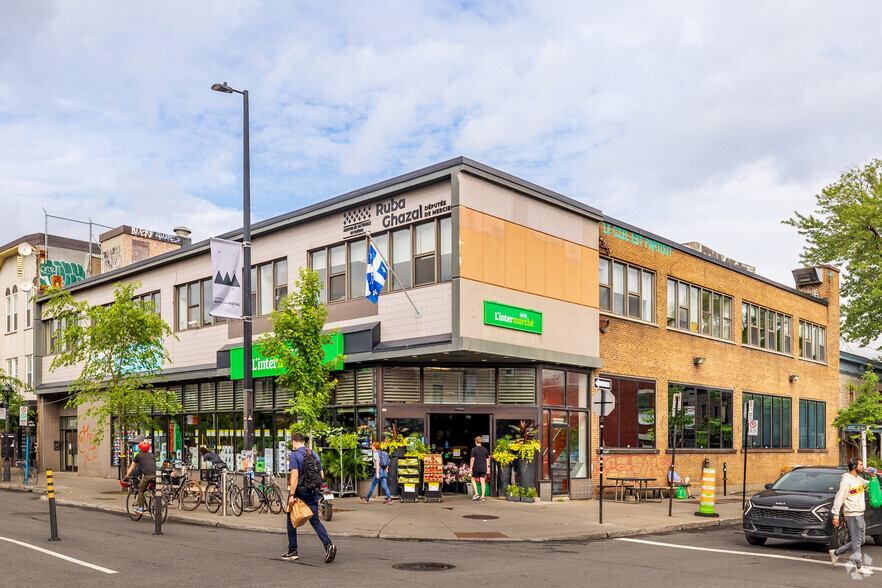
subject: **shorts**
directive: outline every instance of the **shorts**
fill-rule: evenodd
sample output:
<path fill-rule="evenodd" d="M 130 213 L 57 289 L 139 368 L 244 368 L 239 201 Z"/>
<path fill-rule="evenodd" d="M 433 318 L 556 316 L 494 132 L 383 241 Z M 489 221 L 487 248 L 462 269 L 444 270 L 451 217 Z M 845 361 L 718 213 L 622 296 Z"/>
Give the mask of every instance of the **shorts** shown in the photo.
<path fill-rule="evenodd" d="M 487 476 L 487 472 L 485 471 L 483 472 L 475 472 L 472 476 L 477 479 L 482 479 L 486 477 Z"/>

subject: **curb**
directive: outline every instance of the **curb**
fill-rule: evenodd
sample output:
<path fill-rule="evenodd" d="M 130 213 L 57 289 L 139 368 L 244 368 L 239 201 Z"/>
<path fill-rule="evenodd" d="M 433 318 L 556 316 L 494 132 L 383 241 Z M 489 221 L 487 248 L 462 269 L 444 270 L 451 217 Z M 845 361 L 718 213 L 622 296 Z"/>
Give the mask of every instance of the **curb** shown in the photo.
<path fill-rule="evenodd" d="M 588 542 L 653 534 L 663 534 L 687 530 L 694 530 L 724 526 L 741 525 L 741 517 L 710 519 L 673 523 L 650 528 L 628 528 L 609 531 L 600 531 L 564 536 L 549 536 L 524 539 L 517 538 L 453 539 L 446 538 L 391 535 L 384 535 L 380 532 L 328 532 L 329 536 L 400 541 L 441 541 L 455 543 L 561 543 Z M 286 533 L 285 529 L 220 520 L 216 522 L 170 513 L 166 521 L 200 526 L 257 532 L 280 534 Z M 126 516 L 127 512 L 124 507 L 105 505 L 56 498 L 57 505 Z M 0 487 L 0 490 L 37 493 L 42 494 L 40 501 L 48 501 L 45 488 L 7 487 Z"/>

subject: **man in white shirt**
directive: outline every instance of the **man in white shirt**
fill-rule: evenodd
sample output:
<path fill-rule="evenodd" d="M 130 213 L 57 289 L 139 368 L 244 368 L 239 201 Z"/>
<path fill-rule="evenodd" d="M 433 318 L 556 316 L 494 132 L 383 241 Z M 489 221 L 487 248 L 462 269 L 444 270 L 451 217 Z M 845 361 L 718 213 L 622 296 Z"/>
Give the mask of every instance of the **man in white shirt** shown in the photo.
<path fill-rule="evenodd" d="M 838 557 L 849 550 L 853 550 L 853 558 L 857 567 L 856 572 L 863 575 L 872 575 L 873 571 L 862 566 L 862 555 L 861 551 L 865 538 L 866 525 L 864 517 L 866 481 L 860 476 L 865 466 L 859 458 L 851 458 L 848 462 L 849 472 L 842 475 L 839 488 L 834 499 L 832 512 L 833 516 L 832 523 L 835 529 L 840 524 L 839 513 L 842 508 L 845 520 L 852 541 L 836 549 L 829 549 L 832 565 L 837 566 Z"/>

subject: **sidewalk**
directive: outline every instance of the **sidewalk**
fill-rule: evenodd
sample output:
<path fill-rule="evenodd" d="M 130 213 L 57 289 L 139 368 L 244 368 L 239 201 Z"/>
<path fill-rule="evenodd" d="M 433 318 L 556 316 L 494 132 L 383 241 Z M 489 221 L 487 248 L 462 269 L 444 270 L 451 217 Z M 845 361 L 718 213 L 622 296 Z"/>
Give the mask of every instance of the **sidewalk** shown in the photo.
<path fill-rule="evenodd" d="M 719 518 L 697 517 L 698 500 L 673 500 L 673 517 L 668 517 L 668 501 L 658 502 L 622 503 L 604 499 L 603 504 L 603 524 L 598 524 L 598 500 L 580 501 L 516 503 L 490 498 L 483 503 L 472 501 L 470 496 L 460 495 L 445 497 L 444 502 L 383 504 L 376 496 L 368 505 L 353 497 L 336 499 L 333 520 L 324 523 L 331 536 L 395 539 L 511 541 L 585 541 L 741 523 L 741 498 L 739 494 L 725 497 L 718 494 L 716 508 Z M 55 472 L 56 504 L 114 512 L 125 513 L 126 496 L 115 479 L 78 477 L 75 473 Z M 284 515 L 243 513 L 240 517 L 209 513 L 202 504 L 193 512 L 179 510 L 171 504 L 166 525 L 185 523 L 257 531 L 284 533 L 286 528 Z M 0 483 L 0 489 L 46 493 L 45 476 L 41 475 L 38 486 L 24 486 L 13 476 L 13 483 Z M 59 525 L 63 527 L 63 510 L 59 517 Z"/>

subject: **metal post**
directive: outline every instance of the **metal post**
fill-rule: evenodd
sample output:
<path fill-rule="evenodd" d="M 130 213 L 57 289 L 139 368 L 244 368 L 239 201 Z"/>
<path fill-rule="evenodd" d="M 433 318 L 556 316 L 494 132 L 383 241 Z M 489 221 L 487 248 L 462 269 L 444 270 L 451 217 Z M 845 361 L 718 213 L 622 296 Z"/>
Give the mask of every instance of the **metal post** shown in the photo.
<path fill-rule="evenodd" d="M 250 210 L 250 152 L 249 129 L 249 107 L 248 90 L 242 91 L 244 112 L 243 121 L 243 258 L 244 262 L 243 283 L 243 317 L 244 321 L 243 330 L 244 360 L 243 395 L 244 427 L 244 451 L 252 451 L 254 441 L 253 408 L 252 347 L 252 320 L 253 310 L 251 306 L 251 243 Z"/>
<path fill-rule="evenodd" d="M 669 475 L 669 517 L 672 516 L 673 490 L 676 452 L 677 438 L 677 418 L 679 411 L 679 405 L 681 401 L 675 393 L 672 403 L 672 409 L 674 412 L 673 419 L 669 418 L 669 422 L 673 422 L 674 428 L 671 447 L 672 451 L 672 457 Z"/>
<path fill-rule="evenodd" d="M 723 467 L 723 495 L 726 496 L 727 494 L 727 466 L 726 462 L 724 462 Z"/>
<path fill-rule="evenodd" d="M 743 429 L 743 449 L 744 455 L 743 478 L 742 512 L 746 505 L 746 501 L 747 461 L 748 463 L 747 457 L 748 453 L 747 446 L 747 437 L 749 422 L 748 424 L 747 415 L 748 405 L 744 403 L 744 415 L 745 417 L 743 421 L 745 425 Z"/>
<path fill-rule="evenodd" d="M 7 448 L 9 432 L 10 410 L 10 402 L 12 390 L 11 386 L 5 384 L 2 388 L 5 403 L 4 405 L 6 409 L 6 417 L 4 420 L 4 436 L 2 442 L 3 465 L 2 478 L 2 482 L 10 482 L 10 458 L 8 454 L 9 452 Z"/>
<path fill-rule="evenodd" d="M 159 483 L 162 479 L 163 468 L 157 468 L 157 474 L 154 480 L 153 493 L 154 522 L 155 526 L 153 535 L 163 535 L 161 528 L 162 522 L 162 502 L 163 496 L 162 492 L 158 492 Z"/>
<path fill-rule="evenodd" d="M 53 477 L 53 471 L 48 469 L 46 473 L 47 479 L 47 490 L 50 514 L 50 528 L 51 536 L 49 541 L 60 541 L 58 535 L 55 497 Z"/>
<path fill-rule="evenodd" d="M 25 485 L 29 484 L 28 483 L 29 473 L 29 459 L 30 453 L 29 449 L 30 445 L 29 432 L 29 424 L 26 431 L 26 449 L 24 462 L 25 476 Z"/>
<path fill-rule="evenodd" d="M 222 470 L 221 479 L 221 487 L 220 492 L 222 503 L 222 516 L 227 516 L 227 502 L 226 497 L 227 477 L 227 470 Z"/>
<path fill-rule="evenodd" d="M 601 415 L 599 421 L 599 443 L 600 447 L 599 470 L 599 480 L 600 484 L 599 501 L 599 524 L 603 524 L 602 506 L 603 502 L 603 481 L 604 463 L 603 442 L 604 420 L 603 413 L 605 410 L 606 401 L 605 396 L 606 391 L 605 388 L 601 388 Z"/>

